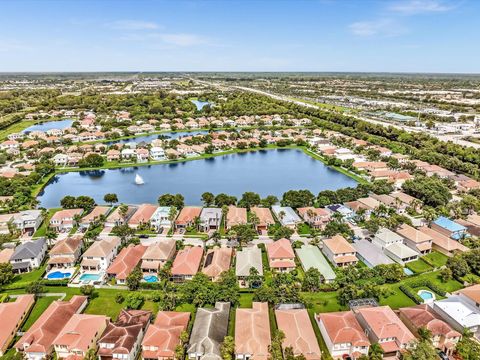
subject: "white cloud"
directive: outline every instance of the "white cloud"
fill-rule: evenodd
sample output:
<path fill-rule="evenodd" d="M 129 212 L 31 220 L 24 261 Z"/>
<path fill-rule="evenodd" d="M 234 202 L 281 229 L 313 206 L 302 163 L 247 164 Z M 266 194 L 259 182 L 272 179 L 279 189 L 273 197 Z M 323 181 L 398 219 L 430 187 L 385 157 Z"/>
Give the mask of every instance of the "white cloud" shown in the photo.
<path fill-rule="evenodd" d="M 412 15 L 426 13 L 434 13 L 445 12 L 453 9 L 453 6 L 448 5 L 444 2 L 436 0 L 409 0 L 393 3 L 389 8 L 391 11 L 407 15 Z"/>
<path fill-rule="evenodd" d="M 172 33 L 170 34 L 159 34 L 159 38 L 165 43 L 174 45 L 179 46 L 191 46 L 207 44 L 209 40 L 202 36 L 194 34 L 180 33 Z"/>
<path fill-rule="evenodd" d="M 153 22 L 144 21 L 136 20 L 119 20 L 107 24 L 107 26 L 113 29 L 124 30 L 155 30 L 160 28 L 161 27 L 157 24 Z"/>
<path fill-rule="evenodd" d="M 350 31 L 355 35 L 365 37 L 373 36 L 377 35 L 389 37 L 393 36 L 397 36 L 403 33 L 407 30 L 402 26 L 394 21 L 390 19 L 378 19 L 380 20 L 366 21 L 362 21 L 353 23 L 349 25 Z"/>

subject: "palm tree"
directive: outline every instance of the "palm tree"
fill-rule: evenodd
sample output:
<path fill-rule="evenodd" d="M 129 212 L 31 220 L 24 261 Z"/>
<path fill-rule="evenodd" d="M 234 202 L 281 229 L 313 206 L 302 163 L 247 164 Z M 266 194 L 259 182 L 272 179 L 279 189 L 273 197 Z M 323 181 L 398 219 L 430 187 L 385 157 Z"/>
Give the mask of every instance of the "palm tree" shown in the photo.
<path fill-rule="evenodd" d="M 229 207 L 227 205 L 223 205 L 222 208 L 222 216 L 224 220 L 224 227 L 226 228 L 227 225 L 227 221 L 226 221 L 229 210 Z"/>
<path fill-rule="evenodd" d="M 172 206 L 169 211 L 168 218 L 171 224 L 172 229 L 173 228 L 173 224 L 175 219 L 176 219 L 177 215 L 177 210 L 176 208 Z"/>
<path fill-rule="evenodd" d="M 437 218 L 437 212 L 434 208 L 427 206 L 425 206 L 422 211 L 422 215 L 429 225 L 430 225 L 433 220 Z"/>

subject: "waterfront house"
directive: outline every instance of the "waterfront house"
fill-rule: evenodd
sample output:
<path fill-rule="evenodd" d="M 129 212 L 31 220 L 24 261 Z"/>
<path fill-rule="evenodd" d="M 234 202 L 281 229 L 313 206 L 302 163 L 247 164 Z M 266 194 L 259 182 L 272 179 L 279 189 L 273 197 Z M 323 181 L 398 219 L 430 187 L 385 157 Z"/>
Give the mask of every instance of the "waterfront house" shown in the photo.
<path fill-rule="evenodd" d="M 272 210 L 279 222 L 284 226 L 295 229 L 298 224 L 302 223 L 301 219 L 291 207 L 283 207 L 278 205 L 274 205 L 273 207 L 272 205 Z"/>
<path fill-rule="evenodd" d="M 107 161 L 111 162 L 120 160 L 121 152 L 115 149 L 111 149 L 106 152 Z"/>
<path fill-rule="evenodd" d="M 88 229 L 89 226 L 93 223 L 102 219 L 102 218 L 106 218 L 107 214 L 110 212 L 111 208 L 107 206 L 95 206 L 93 210 L 88 214 L 83 217 L 82 218 L 79 223 L 80 230 L 81 229 Z"/>
<path fill-rule="evenodd" d="M 407 224 L 403 224 L 397 228 L 396 232 L 403 237 L 406 245 L 423 255 L 427 254 L 431 252 L 432 244 L 432 237 L 426 233 L 422 232 Z"/>
<path fill-rule="evenodd" d="M 33 324 L 22 336 L 15 345 L 16 350 L 23 353 L 27 360 L 39 360 L 44 359 L 52 355 L 53 349 L 53 342 L 63 328 L 73 315 L 82 312 L 88 304 L 88 297 L 75 295 L 69 300 L 65 301 L 57 300 L 51 303 L 48 307 Z"/>
<path fill-rule="evenodd" d="M 123 213 L 122 215 L 121 208 L 119 205 L 107 218 L 105 224 L 106 227 L 112 227 L 120 225 L 127 223 L 136 211 L 138 207 L 132 206 L 128 206 L 126 211 L 124 215 Z"/>
<path fill-rule="evenodd" d="M 185 229 L 188 227 L 194 226 L 195 224 L 196 219 L 199 218 L 201 213 L 202 209 L 201 207 L 184 207 L 180 212 L 177 217 L 175 221 L 175 228 L 180 229 Z"/>
<path fill-rule="evenodd" d="M 242 225 L 247 223 L 247 212 L 246 208 L 240 208 L 233 205 L 229 205 L 231 206 L 228 206 L 228 212 L 227 212 L 225 225 L 227 230 L 232 228 L 233 226 L 238 225 Z"/>
<path fill-rule="evenodd" d="M 176 347 L 180 344 L 180 339 L 182 332 L 186 331 L 190 317 L 190 312 L 159 311 L 156 316 L 155 322 L 148 327 L 142 343 L 142 360 L 165 360 L 174 359 Z"/>
<path fill-rule="evenodd" d="M 92 245 L 85 251 L 82 257 L 81 266 L 81 271 L 106 271 L 112 262 L 118 251 L 121 242 L 121 238 L 113 236 L 94 241 Z"/>
<path fill-rule="evenodd" d="M 397 316 L 389 306 L 377 306 L 379 307 L 362 308 L 356 309 L 356 319 L 369 339 L 371 343 L 378 343 L 384 352 L 383 357 L 398 357 L 400 352 L 411 347 L 415 338 L 413 334 Z"/>
<path fill-rule="evenodd" d="M 339 235 L 334 236 L 323 240 L 323 246 L 322 250 L 325 255 L 335 266 L 340 267 L 353 266 L 357 264 L 358 260 L 356 256 L 356 250 L 343 236 Z"/>
<path fill-rule="evenodd" d="M 135 245 L 131 244 L 126 247 L 122 249 L 111 265 L 107 268 L 107 273 L 109 277 L 114 277 L 118 284 L 125 284 L 128 276 L 135 268 L 139 263 L 147 248 L 146 246 L 140 245 Z"/>
<path fill-rule="evenodd" d="M 365 239 L 360 240 L 356 241 L 351 245 L 355 248 L 357 258 L 370 268 L 372 268 L 378 265 L 386 264 L 392 264 L 395 262 L 384 254 L 381 248 Z"/>
<path fill-rule="evenodd" d="M 249 277 L 251 269 L 254 268 L 258 272 L 259 276 L 263 276 L 262 255 L 262 251 L 256 246 L 243 248 L 237 252 L 236 257 L 235 272 L 237 277 L 240 281 L 242 286 L 248 286 L 247 279 Z"/>
<path fill-rule="evenodd" d="M 275 316 L 278 328 L 278 329 L 284 333 L 285 337 L 283 344 L 284 351 L 286 347 L 291 347 L 295 356 L 303 355 L 308 360 L 321 360 L 321 354 L 317 339 L 315 335 L 313 327 L 306 309 L 275 309 Z"/>
<path fill-rule="evenodd" d="M 336 277 L 335 273 L 322 253 L 318 247 L 314 245 L 304 245 L 300 248 L 295 249 L 297 255 L 304 271 L 314 268 L 318 270 L 322 276 L 325 283 L 329 283 L 333 281 Z"/>
<path fill-rule="evenodd" d="M 54 268 L 60 269 L 63 268 L 73 268 L 80 256 L 82 250 L 83 244 L 83 238 L 80 236 L 73 236 L 57 241 L 53 247 L 49 252 L 49 259 L 47 263 L 47 270 Z"/>
<path fill-rule="evenodd" d="M 47 249 L 47 244 L 45 239 L 38 239 L 40 240 L 28 241 L 24 242 L 17 246 L 13 254 L 10 259 L 10 263 L 12 264 L 13 270 L 16 273 L 22 273 L 31 271 L 40 267 L 45 256 Z"/>
<path fill-rule="evenodd" d="M 150 221 L 151 225 L 158 231 L 163 228 L 172 226 L 173 222 L 173 221 L 170 220 L 170 212 L 172 208 L 173 207 L 169 207 L 159 206 L 152 215 Z"/>
<path fill-rule="evenodd" d="M 18 230 L 23 234 L 33 235 L 37 230 L 40 226 L 43 220 L 42 211 L 40 210 L 33 209 L 29 210 L 24 210 L 14 214 L 13 223 Z"/>
<path fill-rule="evenodd" d="M 76 221 L 76 217 L 81 215 L 84 209 L 64 209 L 59 211 L 58 211 L 51 217 L 49 226 L 53 229 L 58 232 L 68 232 L 74 228 L 77 224 Z"/>
<path fill-rule="evenodd" d="M 295 260 L 295 256 L 290 240 L 283 238 L 271 243 L 266 244 L 266 249 L 269 263 L 269 267 L 274 270 L 281 272 L 288 272 L 296 268 Z"/>
<path fill-rule="evenodd" d="M 268 303 L 264 302 L 252 302 L 252 308 L 237 308 L 235 318 L 235 355 L 237 360 L 247 360 L 251 359 L 260 360 L 268 360 L 270 356 L 269 347 L 271 344 L 271 340 Z"/>
<path fill-rule="evenodd" d="M 164 266 L 166 262 L 170 261 L 173 257 L 175 253 L 176 249 L 176 241 L 172 238 L 166 238 L 149 245 L 146 250 L 142 257 L 141 267 L 142 273 L 157 273 L 160 268 Z"/>
<path fill-rule="evenodd" d="M 155 146 L 150 149 L 150 158 L 154 161 L 161 161 L 166 159 L 164 148 Z"/>
<path fill-rule="evenodd" d="M 175 281 L 179 282 L 187 280 L 191 280 L 198 271 L 200 267 L 201 262 L 203 255 L 203 248 L 198 246 L 194 246 L 192 247 L 187 247 L 183 249 L 178 252 L 172 265 L 171 271 L 172 279 Z"/>
<path fill-rule="evenodd" d="M 206 255 L 202 272 L 214 281 L 218 280 L 220 276 L 223 272 L 228 271 L 230 268 L 232 258 L 233 250 L 232 248 L 223 247 L 221 248 L 216 247 L 208 250 Z"/>
<path fill-rule="evenodd" d="M 305 207 L 299 208 L 297 210 L 299 214 L 306 223 L 310 226 L 315 229 L 323 229 L 327 223 L 331 220 L 331 212 L 324 208 Z"/>
<path fill-rule="evenodd" d="M 337 312 L 316 314 L 315 318 L 330 355 L 335 359 L 344 359 L 348 356 L 352 359 L 358 359 L 359 357 L 368 355 L 370 343 L 363 330 L 352 311 Z"/>
<path fill-rule="evenodd" d="M 114 359 L 135 360 L 140 349 L 140 345 L 143 339 L 146 329 L 150 322 L 152 315 L 151 311 L 139 310 L 128 310 L 122 309 L 116 321 L 114 322 L 109 321 L 108 325 L 101 336 L 98 341 L 98 356 L 99 360 L 110 360 Z"/>
<path fill-rule="evenodd" d="M 264 232 L 268 230 L 269 226 L 270 226 L 276 223 L 273 217 L 269 208 L 251 207 L 250 211 L 257 216 L 258 220 L 258 222 L 255 226 L 257 231 L 260 232 Z"/>
<path fill-rule="evenodd" d="M 198 308 L 197 311 L 187 350 L 187 356 L 189 360 L 222 360 L 221 351 L 221 345 L 228 332 L 228 325 L 230 309 L 230 303 L 224 302 L 217 302 L 214 308 Z"/>
<path fill-rule="evenodd" d="M 141 225 L 151 225 L 151 221 L 152 217 L 155 213 L 158 207 L 158 206 L 150 204 L 141 204 L 131 218 L 129 219 L 128 223 L 130 227 L 136 228 Z"/>
<path fill-rule="evenodd" d="M 203 208 L 200 215 L 200 223 L 199 225 L 200 231 L 207 232 L 214 230 L 219 230 L 222 218 L 222 210 L 218 208 Z"/>
<path fill-rule="evenodd" d="M 432 238 L 432 248 L 437 251 L 441 252 L 441 253 L 450 257 L 454 255 L 455 253 L 468 251 L 468 248 L 459 242 L 433 229 L 426 226 L 423 226 L 417 229 Z"/>
<path fill-rule="evenodd" d="M 97 341 L 106 328 L 109 321 L 108 317 L 100 315 L 74 314 L 65 325 L 53 342 L 53 343 L 57 358 L 62 359 L 66 358 L 71 359 L 83 358 L 90 349 L 97 349 Z"/>
<path fill-rule="evenodd" d="M 455 240 L 461 240 L 469 236 L 466 226 L 461 225 L 454 221 L 444 216 L 441 216 L 431 223 L 431 228 Z"/>
<path fill-rule="evenodd" d="M 424 304 L 414 306 L 410 307 L 400 308 L 398 312 L 399 318 L 403 321 L 410 331 L 418 337 L 418 329 L 423 328 L 429 330 L 431 333 L 431 338 L 433 346 L 449 355 L 451 355 L 462 335 L 457 331 L 455 330 L 434 311 L 431 306 Z"/>
<path fill-rule="evenodd" d="M 345 218 L 348 222 L 349 221 L 355 216 L 355 212 L 351 209 L 347 207 L 342 204 L 332 204 L 334 205 L 329 205 L 325 207 L 333 213 L 337 213 L 341 215 L 344 220 Z"/>

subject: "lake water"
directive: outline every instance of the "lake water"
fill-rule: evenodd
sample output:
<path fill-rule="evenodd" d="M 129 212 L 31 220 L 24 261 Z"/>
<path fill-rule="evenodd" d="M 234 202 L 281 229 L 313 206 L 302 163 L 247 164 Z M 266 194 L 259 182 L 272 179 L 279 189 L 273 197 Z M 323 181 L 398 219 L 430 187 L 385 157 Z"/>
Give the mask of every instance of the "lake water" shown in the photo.
<path fill-rule="evenodd" d="M 278 149 L 232 154 L 194 161 L 116 169 L 65 173 L 55 176 L 39 196 L 40 205 L 47 208 L 58 207 L 62 198 L 67 195 L 77 196 L 86 195 L 93 197 L 98 203 L 103 203 L 103 196 L 107 193 L 117 193 L 120 202 L 135 204 L 146 203 L 156 203 L 159 195 L 166 193 L 181 193 L 185 198 L 185 203 L 189 205 L 201 205 L 201 194 L 207 191 L 217 194 L 222 192 L 238 197 L 246 191 L 252 191 L 258 193 L 263 197 L 270 194 L 281 197 L 284 192 L 293 189 L 308 189 L 316 195 L 321 190 L 334 190 L 349 186 L 356 186 L 356 181 L 295 149 Z M 134 181 L 137 173 L 144 179 L 145 185 L 136 185 Z"/>
<path fill-rule="evenodd" d="M 73 124 L 74 120 L 68 119 L 64 119 L 66 120 L 53 121 L 49 121 L 33 125 L 23 130 L 22 132 L 26 133 L 34 131 L 45 131 L 53 129 L 64 129 L 69 127 Z"/>
<path fill-rule="evenodd" d="M 159 136 L 164 136 L 170 139 L 175 139 L 186 136 L 204 135 L 210 132 L 206 130 L 199 130 L 197 131 L 193 131 L 171 132 L 166 132 L 159 134 L 144 135 L 136 137 L 126 139 L 116 140 L 105 142 L 105 144 L 110 145 L 120 143 L 137 143 L 144 142 L 149 143 L 154 140 L 159 138 Z"/>
<path fill-rule="evenodd" d="M 212 104 L 210 102 L 206 101 L 195 100 L 191 100 L 191 101 L 197 108 L 197 110 L 202 110 L 204 106 Z"/>

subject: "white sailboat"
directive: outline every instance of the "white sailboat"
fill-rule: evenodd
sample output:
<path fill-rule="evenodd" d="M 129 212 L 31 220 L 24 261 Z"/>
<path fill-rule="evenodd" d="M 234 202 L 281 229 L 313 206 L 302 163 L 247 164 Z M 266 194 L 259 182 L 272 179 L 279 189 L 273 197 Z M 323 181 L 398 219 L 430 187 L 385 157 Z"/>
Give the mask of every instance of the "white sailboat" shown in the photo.
<path fill-rule="evenodd" d="M 145 183 L 142 177 L 137 173 L 135 177 L 135 183 L 138 185 L 143 185 Z"/>

